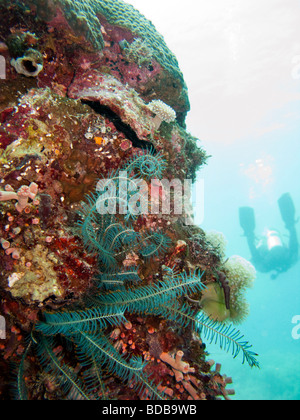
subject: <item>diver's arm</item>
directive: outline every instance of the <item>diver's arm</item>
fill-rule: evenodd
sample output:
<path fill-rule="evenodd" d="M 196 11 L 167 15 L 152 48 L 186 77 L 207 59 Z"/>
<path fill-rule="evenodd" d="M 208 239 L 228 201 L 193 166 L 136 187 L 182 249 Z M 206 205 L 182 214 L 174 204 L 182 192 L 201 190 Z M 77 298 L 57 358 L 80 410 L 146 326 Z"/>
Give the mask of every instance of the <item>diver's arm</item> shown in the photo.
<path fill-rule="evenodd" d="M 250 233 L 246 236 L 247 238 L 248 246 L 252 256 L 254 263 L 259 263 L 261 260 L 261 256 L 255 244 L 255 237 L 254 232 L 252 233 L 250 235 Z"/>

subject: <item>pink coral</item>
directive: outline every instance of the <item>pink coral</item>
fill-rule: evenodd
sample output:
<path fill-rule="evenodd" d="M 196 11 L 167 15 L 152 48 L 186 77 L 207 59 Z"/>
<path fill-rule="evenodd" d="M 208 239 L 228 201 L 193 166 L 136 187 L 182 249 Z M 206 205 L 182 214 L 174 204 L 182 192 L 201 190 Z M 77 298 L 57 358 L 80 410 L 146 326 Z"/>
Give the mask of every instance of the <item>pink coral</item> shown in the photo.
<path fill-rule="evenodd" d="M 20 213 L 27 207 L 29 199 L 34 200 L 38 192 L 38 186 L 36 183 L 32 183 L 28 186 L 21 186 L 17 192 L 13 191 L 10 186 L 7 186 L 6 191 L 0 191 L 0 201 L 18 200 L 18 201 L 15 206 L 18 212 Z"/>

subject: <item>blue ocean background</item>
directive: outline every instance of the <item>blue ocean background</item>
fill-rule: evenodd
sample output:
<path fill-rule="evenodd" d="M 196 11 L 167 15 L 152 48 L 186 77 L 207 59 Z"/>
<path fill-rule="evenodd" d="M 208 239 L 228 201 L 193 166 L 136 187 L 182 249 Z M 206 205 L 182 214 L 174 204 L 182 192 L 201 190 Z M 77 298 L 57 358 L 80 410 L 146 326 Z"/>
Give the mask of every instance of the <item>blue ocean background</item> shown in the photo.
<path fill-rule="evenodd" d="M 279 133 L 266 135 L 254 142 L 252 138 L 244 139 L 240 145 L 213 148 L 208 146 L 208 150 L 212 157 L 207 167 L 198 175 L 205 180 L 205 191 L 204 221 L 200 225 L 205 230 L 217 230 L 224 233 L 228 241 L 227 256 L 240 255 L 247 259 L 251 258 L 246 241 L 239 226 L 238 207 L 245 205 L 254 207 L 256 215 L 257 232 L 258 237 L 265 227 L 274 227 L 286 234 L 277 203 L 278 198 L 285 192 L 290 192 L 296 205 L 297 217 L 300 217 L 300 190 L 299 186 L 300 174 L 299 128 L 295 127 Z M 250 317 L 238 327 L 253 346 L 253 350 L 259 354 L 260 369 L 250 369 L 247 364 L 241 366 L 241 358 L 233 359 L 230 354 L 226 355 L 217 345 L 208 345 L 207 349 L 212 359 L 222 364 L 222 372 L 233 377 L 236 395 L 233 399 L 254 400 L 300 400 L 300 340 L 293 339 L 292 330 L 295 326 L 292 322 L 293 317 L 300 314 L 300 261 L 289 271 L 281 275 L 275 280 L 271 280 L 270 275 L 258 273 L 254 288 L 249 291 L 247 298 L 250 305 Z M 249 188 L 258 188 L 257 183 L 241 176 L 241 161 L 250 166 L 258 157 L 267 154 L 273 157 L 274 182 L 266 194 L 261 194 L 256 198 L 249 200 Z M 298 238 L 300 238 L 300 224 L 297 228 Z"/>
<path fill-rule="evenodd" d="M 189 90 L 191 109 L 187 118 L 187 130 L 201 140 L 201 144 L 212 157 L 198 175 L 198 186 L 204 180 L 204 202 L 195 205 L 196 223 L 206 231 L 216 230 L 224 233 L 227 240 L 227 257 L 239 255 L 247 259 L 251 257 L 239 223 L 238 210 L 240 206 L 252 206 L 255 210 L 258 237 L 266 227 L 277 228 L 283 235 L 287 234 L 276 202 L 282 194 L 289 192 L 293 198 L 299 219 L 300 216 L 300 2 L 296 0 L 193 0 L 151 0 L 126 0 L 152 21 L 177 57 Z M 269 274 L 258 273 L 254 288 L 249 290 L 247 298 L 250 305 L 250 317 L 238 327 L 259 355 L 261 369 L 250 369 L 248 365 L 241 365 L 241 356 L 234 360 L 217 346 L 207 345 L 210 357 L 222 365 L 222 373 L 233 377 L 236 399 L 255 400 L 300 400 L 300 340 L 292 339 L 292 318 L 300 313 L 300 261 L 291 270 L 272 281 Z M 296 228 L 300 240 L 300 222 Z"/>

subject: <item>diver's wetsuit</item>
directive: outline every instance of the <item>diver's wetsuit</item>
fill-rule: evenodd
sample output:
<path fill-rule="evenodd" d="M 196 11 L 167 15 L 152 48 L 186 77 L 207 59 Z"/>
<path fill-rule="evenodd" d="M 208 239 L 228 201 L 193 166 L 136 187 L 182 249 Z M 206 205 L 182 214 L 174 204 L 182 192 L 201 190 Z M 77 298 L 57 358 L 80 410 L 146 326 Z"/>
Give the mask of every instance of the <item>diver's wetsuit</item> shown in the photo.
<path fill-rule="evenodd" d="M 287 271 L 297 262 L 298 258 L 299 245 L 295 225 L 295 213 L 292 200 L 289 194 L 286 194 L 279 199 L 280 210 L 287 229 L 289 232 L 289 246 L 275 246 L 269 249 L 266 238 L 258 245 L 256 245 L 254 212 L 249 208 L 244 208 L 240 209 L 240 221 L 245 233 L 250 251 L 252 256 L 252 262 L 258 271 L 265 273 L 274 271 L 278 274 Z"/>
<path fill-rule="evenodd" d="M 254 233 L 252 234 L 248 234 L 247 237 L 248 246 L 252 256 L 252 262 L 258 271 L 265 273 L 273 271 L 280 273 L 288 271 L 297 261 L 298 257 L 298 240 L 296 230 L 295 228 L 289 230 L 290 232 L 289 247 L 284 246 L 280 247 L 274 247 L 273 249 L 269 250 L 266 243 L 264 243 L 258 247 L 256 245 L 256 241 Z"/>

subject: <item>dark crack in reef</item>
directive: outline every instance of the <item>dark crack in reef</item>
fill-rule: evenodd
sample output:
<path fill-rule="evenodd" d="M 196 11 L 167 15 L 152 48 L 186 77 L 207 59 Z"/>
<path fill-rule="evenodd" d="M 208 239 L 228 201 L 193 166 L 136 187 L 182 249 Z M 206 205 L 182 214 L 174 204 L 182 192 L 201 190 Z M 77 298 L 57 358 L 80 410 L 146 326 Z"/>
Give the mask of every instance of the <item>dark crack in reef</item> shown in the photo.
<path fill-rule="evenodd" d="M 214 340 L 251 367 L 258 367 L 256 355 L 236 327 L 249 313 L 244 291 L 254 283 L 255 271 L 249 262 L 237 256 L 226 258 L 226 240 L 220 232 L 206 232 L 191 223 L 191 212 L 178 214 L 172 199 L 169 214 L 152 212 L 134 213 L 135 205 L 145 199 L 145 191 L 151 191 L 154 205 L 166 203 L 166 189 L 158 188 L 160 180 L 196 180 L 197 173 L 209 158 L 198 140 L 186 131 L 185 119 L 190 107 L 186 85 L 176 59 L 152 24 L 130 5 L 118 0 L 85 0 L 73 2 L 66 0 L 0 0 L 0 53 L 6 63 L 6 78 L 0 81 L 0 320 L 0 366 L 0 399 L 128 399 L 212 400 L 229 397 L 235 392 L 226 387 L 233 381 L 221 372 L 221 365 L 209 359 L 209 341 Z M 99 213 L 99 205 L 107 200 L 99 188 L 105 179 L 113 181 L 118 193 L 125 171 L 128 175 L 127 182 L 137 188 L 121 195 L 128 212 L 112 215 Z"/>

